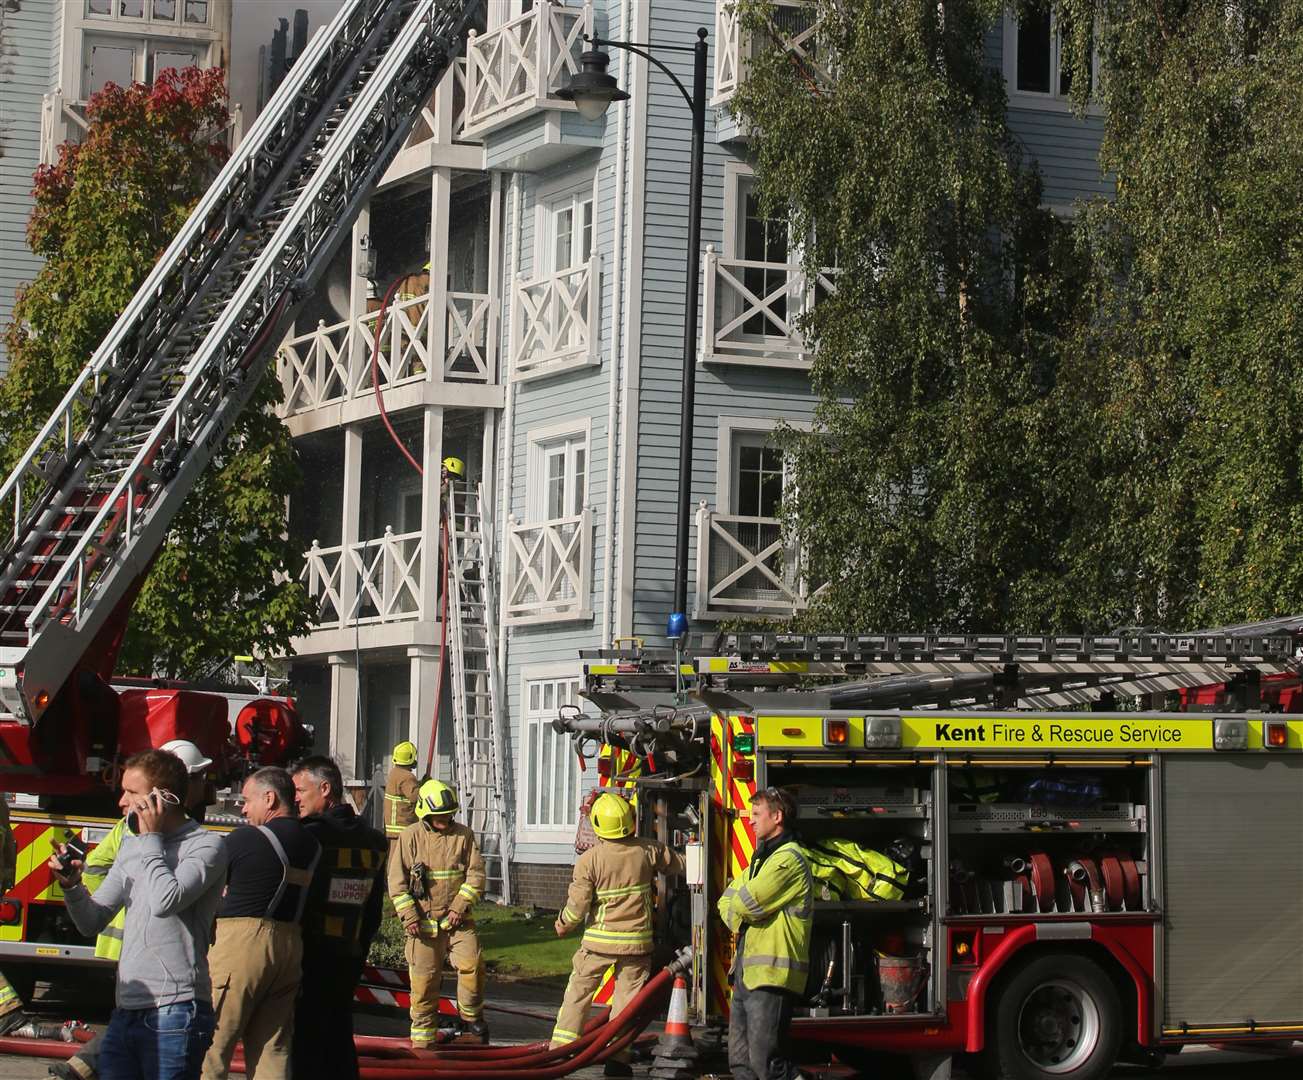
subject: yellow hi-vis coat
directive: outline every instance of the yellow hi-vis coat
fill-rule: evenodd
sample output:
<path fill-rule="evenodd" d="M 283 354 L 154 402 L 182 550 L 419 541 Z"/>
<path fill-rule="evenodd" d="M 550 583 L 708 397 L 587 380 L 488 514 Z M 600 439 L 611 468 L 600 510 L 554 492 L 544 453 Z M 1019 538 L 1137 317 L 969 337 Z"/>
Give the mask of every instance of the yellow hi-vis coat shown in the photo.
<path fill-rule="evenodd" d="M 415 921 L 423 933 L 438 934 L 438 921 L 452 910 L 464 916 L 483 897 L 486 880 L 485 866 L 472 830 L 454 821 L 446 831 L 440 832 L 420 821 L 403 829 L 392 851 L 388 866 L 388 890 L 398 916 L 406 926 Z M 424 864 L 427 898 L 419 901 L 408 892 L 411 869 L 418 863 Z"/>
<path fill-rule="evenodd" d="M 83 867 L 83 881 L 89 892 L 94 893 L 104 882 L 115 860 L 127 831 L 126 817 L 122 817 L 116 824 L 86 857 Z M 94 956 L 116 961 L 120 959 L 122 950 L 126 909 L 124 905 L 97 937 Z"/>
<path fill-rule="evenodd" d="M 745 926 L 745 935 L 734 963 L 741 964 L 742 984 L 749 990 L 771 987 L 800 992 L 807 983 L 814 894 L 813 879 L 805 853 L 794 840 L 787 840 L 768 855 L 757 868 L 754 860 L 747 873 L 730 884 L 717 904 L 721 920 L 735 934 Z"/>
<path fill-rule="evenodd" d="M 684 867 L 683 858 L 664 845 L 653 841 L 630 837 L 614 840 L 600 839 L 576 861 L 566 903 L 559 920 L 570 926 L 581 925 L 592 912 L 592 921 L 584 933 L 583 944 L 590 951 L 610 956 L 640 955 L 650 953 L 653 947 L 652 906 L 652 881 L 657 873 L 682 874 Z"/>
<path fill-rule="evenodd" d="M 415 807 L 419 789 L 419 785 L 412 768 L 395 765 L 389 771 L 384 792 L 385 808 L 385 834 L 388 839 L 393 840 L 407 827 L 416 822 Z"/>

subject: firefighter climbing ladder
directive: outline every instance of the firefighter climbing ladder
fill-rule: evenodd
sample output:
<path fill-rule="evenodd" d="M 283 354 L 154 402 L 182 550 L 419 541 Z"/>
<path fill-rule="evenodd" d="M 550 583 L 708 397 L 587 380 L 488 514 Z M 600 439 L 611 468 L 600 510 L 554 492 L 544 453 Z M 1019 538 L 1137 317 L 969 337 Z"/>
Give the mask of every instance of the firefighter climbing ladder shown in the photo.
<path fill-rule="evenodd" d="M 447 499 L 448 556 L 448 641 L 450 645 L 455 767 L 461 806 L 460 817 L 474 831 L 486 864 L 487 894 L 505 903 L 510 901 L 510 845 L 512 833 L 503 792 L 505 740 L 500 707 L 500 689 L 497 660 L 496 595 L 491 526 L 483 513 L 482 489 L 467 490 L 450 483 Z"/>
<path fill-rule="evenodd" d="M 260 382 L 263 359 L 325 267 L 446 69 L 475 5 L 448 0 L 347 0 L 328 27 L 315 37 L 0 490 L 0 521 L 13 520 L 0 553 L 0 709 L 36 723 L 120 606 L 128 603 L 166 535 L 170 521 Z"/>

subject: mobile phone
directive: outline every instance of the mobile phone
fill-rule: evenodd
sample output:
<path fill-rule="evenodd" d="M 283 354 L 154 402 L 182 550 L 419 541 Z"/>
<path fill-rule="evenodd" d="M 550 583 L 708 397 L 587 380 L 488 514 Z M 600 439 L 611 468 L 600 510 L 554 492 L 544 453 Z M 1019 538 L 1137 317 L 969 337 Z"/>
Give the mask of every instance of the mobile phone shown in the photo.
<path fill-rule="evenodd" d="M 169 806 L 180 805 L 180 799 L 170 791 L 156 787 L 150 791 L 146 798 L 153 810 L 157 813 L 161 813 Z M 127 814 L 127 827 L 132 834 L 139 834 L 139 820 L 137 812 L 133 811 Z"/>
<path fill-rule="evenodd" d="M 84 862 L 88 849 L 86 842 L 69 830 L 65 830 L 64 850 L 58 857 L 61 869 L 66 875 L 72 868 L 72 862 L 77 861 Z"/>

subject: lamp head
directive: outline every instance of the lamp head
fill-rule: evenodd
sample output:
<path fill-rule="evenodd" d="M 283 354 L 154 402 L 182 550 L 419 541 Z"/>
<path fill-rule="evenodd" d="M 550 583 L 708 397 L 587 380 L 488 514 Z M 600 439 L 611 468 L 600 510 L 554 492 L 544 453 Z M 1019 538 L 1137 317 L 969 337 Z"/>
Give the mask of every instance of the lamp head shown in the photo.
<path fill-rule="evenodd" d="M 612 102 L 627 100 L 630 95 L 619 87 L 614 77 L 606 73 L 610 58 L 607 53 L 596 48 L 597 42 L 593 42 L 595 47 L 580 54 L 580 71 L 571 77 L 566 85 L 557 91 L 557 96 L 563 100 L 574 102 L 579 113 L 584 119 L 593 120 L 601 118 Z"/>

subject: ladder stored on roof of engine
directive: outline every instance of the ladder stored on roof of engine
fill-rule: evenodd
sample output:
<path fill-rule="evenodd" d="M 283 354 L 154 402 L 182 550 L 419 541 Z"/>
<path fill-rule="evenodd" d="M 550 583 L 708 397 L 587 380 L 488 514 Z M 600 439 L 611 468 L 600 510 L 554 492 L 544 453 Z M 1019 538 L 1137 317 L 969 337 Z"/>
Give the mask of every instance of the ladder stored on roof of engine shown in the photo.
<path fill-rule="evenodd" d="M 446 503 L 448 616 L 446 639 L 450 644 L 455 777 L 461 801 L 460 817 L 475 833 L 486 867 L 489 895 L 506 903 L 510 901 L 511 830 L 504 790 L 505 731 L 502 722 L 495 605 L 497 596 L 493 555 L 492 529 L 483 509 L 482 489 L 468 490 L 449 483 Z"/>
<path fill-rule="evenodd" d="M 896 634 L 811 635 L 764 633 L 728 633 L 705 635 L 679 658 L 667 647 L 583 651 L 585 694 L 607 712 L 635 711 L 651 707 L 651 695 L 674 687 L 676 662 L 684 665 L 683 677 L 697 698 L 751 690 L 813 689 L 834 679 L 841 682 L 821 687 L 829 708 L 900 708 L 994 701 L 1008 707 L 1047 709 L 1091 703 L 1104 691 L 1115 696 L 1151 695 L 1219 683 L 1243 685 L 1249 702 L 1257 679 L 1303 672 L 1303 618 L 1181 634 L 1133 633 L 1109 635 L 974 635 Z"/>
<path fill-rule="evenodd" d="M 368 196 L 399 149 L 454 55 L 477 5 L 459 0 L 346 0 L 336 16 L 311 42 L 0 490 L 0 513 L 13 522 L 0 553 L 0 709 L 35 725 L 87 656 L 113 650 L 101 641 L 120 622 L 165 536 L 172 518 L 256 388 L 267 357 L 305 294 L 320 277 Z"/>

